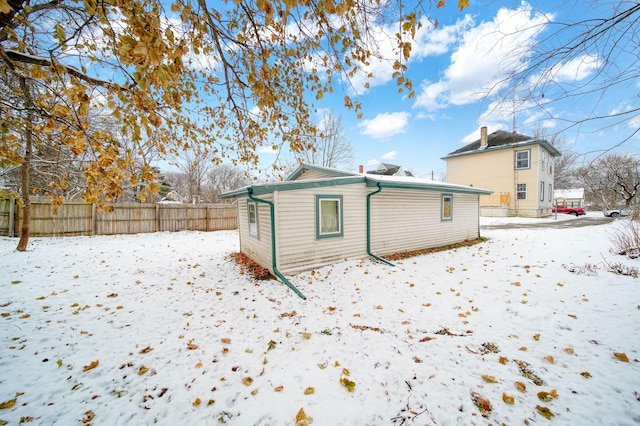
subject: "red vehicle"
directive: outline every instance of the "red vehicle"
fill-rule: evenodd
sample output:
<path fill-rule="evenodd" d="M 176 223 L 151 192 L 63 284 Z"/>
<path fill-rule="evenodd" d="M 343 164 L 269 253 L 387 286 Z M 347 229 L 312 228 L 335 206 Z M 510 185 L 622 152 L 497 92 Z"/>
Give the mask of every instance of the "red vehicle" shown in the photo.
<path fill-rule="evenodd" d="M 554 213 L 561 213 L 570 214 L 575 216 L 586 215 L 586 210 L 582 207 L 570 207 L 565 203 L 559 203 L 555 206 L 553 206 L 552 211 Z"/>

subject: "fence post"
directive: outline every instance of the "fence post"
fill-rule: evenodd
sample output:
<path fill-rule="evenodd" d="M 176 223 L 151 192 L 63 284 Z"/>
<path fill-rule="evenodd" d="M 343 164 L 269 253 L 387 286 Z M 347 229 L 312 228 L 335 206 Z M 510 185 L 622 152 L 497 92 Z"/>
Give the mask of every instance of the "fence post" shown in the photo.
<path fill-rule="evenodd" d="M 155 205 L 155 232 L 159 232 L 160 230 L 160 226 L 159 209 L 159 205 L 157 202 Z"/>
<path fill-rule="evenodd" d="M 9 201 L 9 207 L 8 228 L 8 236 L 10 237 L 14 237 L 15 235 L 15 214 L 16 198 L 10 198 Z"/>
<path fill-rule="evenodd" d="M 95 204 L 91 204 L 91 214 L 90 218 L 91 224 L 91 235 L 94 236 L 97 234 L 97 217 L 96 206 Z"/>

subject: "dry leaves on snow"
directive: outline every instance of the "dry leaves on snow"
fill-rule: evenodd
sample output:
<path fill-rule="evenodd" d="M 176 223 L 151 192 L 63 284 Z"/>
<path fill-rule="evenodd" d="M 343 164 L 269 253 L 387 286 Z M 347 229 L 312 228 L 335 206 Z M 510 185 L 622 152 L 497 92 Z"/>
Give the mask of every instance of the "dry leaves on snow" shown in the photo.
<path fill-rule="evenodd" d="M 99 360 L 94 360 L 96 361 L 92 361 L 90 364 L 83 366 L 83 371 L 86 371 L 84 372 L 91 370 L 95 368 L 99 365 Z"/>

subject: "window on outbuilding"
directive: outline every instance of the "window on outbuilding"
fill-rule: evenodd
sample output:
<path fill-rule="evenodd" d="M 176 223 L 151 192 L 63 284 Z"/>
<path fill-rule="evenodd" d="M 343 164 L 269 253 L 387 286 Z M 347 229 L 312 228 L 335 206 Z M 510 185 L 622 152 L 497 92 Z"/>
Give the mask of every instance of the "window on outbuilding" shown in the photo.
<path fill-rule="evenodd" d="M 343 197 L 340 195 L 316 195 L 316 238 L 322 238 L 339 237 L 343 236 Z"/>
<path fill-rule="evenodd" d="M 516 198 L 519 200 L 525 200 L 527 197 L 527 186 L 524 182 L 523 184 L 517 184 L 516 189 Z"/>
<path fill-rule="evenodd" d="M 441 221 L 448 221 L 452 220 L 453 197 L 451 194 L 442 194 L 441 201 Z"/>
<path fill-rule="evenodd" d="M 249 235 L 256 238 L 259 238 L 258 215 L 258 210 L 256 202 L 247 201 L 247 209 L 248 223 Z"/>
<path fill-rule="evenodd" d="M 530 150 L 522 150 L 520 151 L 516 151 L 515 154 L 515 168 L 516 170 L 525 169 L 529 169 L 530 167 Z"/>

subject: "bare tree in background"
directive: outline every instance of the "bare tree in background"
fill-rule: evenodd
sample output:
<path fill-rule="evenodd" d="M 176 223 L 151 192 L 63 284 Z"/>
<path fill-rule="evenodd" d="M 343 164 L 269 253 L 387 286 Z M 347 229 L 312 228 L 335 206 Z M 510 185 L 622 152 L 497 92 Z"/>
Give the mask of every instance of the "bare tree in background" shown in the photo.
<path fill-rule="evenodd" d="M 211 194 L 210 199 L 211 197 L 212 202 L 224 202 L 219 197 L 221 193 L 245 186 L 251 183 L 251 180 L 246 173 L 241 170 L 240 168 L 225 164 L 213 167 L 209 171 L 207 178 L 207 189 Z"/>
<path fill-rule="evenodd" d="M 313 148 L 297 153 L 298 157 L 303 163 L 327 167 L 348 169 L 352 167 L 353 156 L 353 152 L 350 141 L 345 137 L 341 117 L 337 117 L 330 111 L 324 110 L 322 117 L 316 125 L 318 132 L 315 136 L 311 138 L 310 144 Z"/>
<path fill-rule="evenodd" d="M 640 131 L 636 121 L 640 118 L 640 107 L 637 88 L 640 81 L 640 3 L 636 1 L 618 0 L 604 2 L 592 1 L 559 2 L 557 7 L 563 7 L 571 11 L 588 10 L 589 13 L 569 13 L 568 16 L 578 18 L 567 22 L 548 22 L 541 27 L 545 31 L 541 40 L 533 49 L 526 47 L 527 51 L 518 52 L 518 47 L 514 46 L 513 60 L 524 55 L 527 59 L 500 83 L 495 85 L 501 92 L 502 100 L 510 103 L 514 99 L 528 99 L 524 104 L 526 108 L 532 108 L 530 101 L 545 114 L 543 120 L 555 120 L 561 125 L 560 132 L 573 128 L 583 129 L 587 125 L 601 129 L 618 126 L 627 132 L 618 140 L 614 141 L 608 151 L 623 144 L 632 138 Z M 556 114 L 556 103 L 570 100 L 587 109 L 575 118 Z M 575 74 L 568 75 L 566 70 L 575 70 Z M 618 108 L 611 108 L 610 103 L 617 104 Z M 609 103 L 603 104 L 605 98 Z"/>
<path fill-rule="evenodd" d="M 533 137 L 539 139 L 544 139 L 561 152 L 562 156 L 554 158 L 554 187 L 558 189 L 567 189 L 582 185 L 575 173 L 575 167 L 578 154 L 567 149 L 566 137 L 562 134 L 556 133 L 549 135 L 546 128 L 540 126 L 533 130 Z"/>
<path fill-rule="evenodd" d="M 182 152 L 175 162 L 179 169 L 186 178 L 186 192 L 180 194 L 192 203 L 205 202 L 211 202 L 206 193 L 205 189 L 206 179 L 209 172 L 214 165 L 214 157 L 210 151 L 206 150 L 201 150 L 196 147 L 195 148 L 186 150 Z"/>
<path fill-rule="evenodd" d="M 591 164 L 578 168 L 577 173 L 581 178 L 589 192 L 596 202 L 607 208 L 611 208 L 621 204 L 629 206 L 633 203 L 640 189 L 640 161 L 632 154 L 623 155 L 617 154 L 608 154 L 601 157 Z"/>

